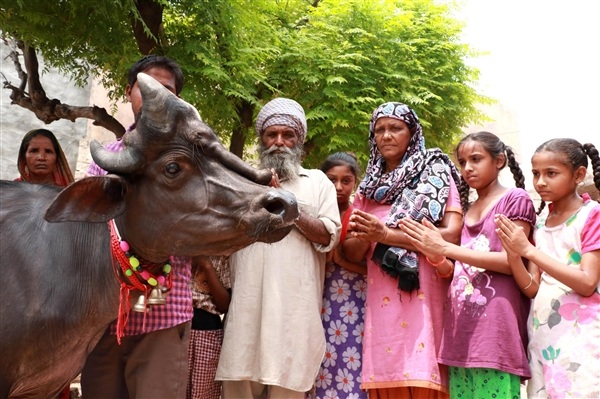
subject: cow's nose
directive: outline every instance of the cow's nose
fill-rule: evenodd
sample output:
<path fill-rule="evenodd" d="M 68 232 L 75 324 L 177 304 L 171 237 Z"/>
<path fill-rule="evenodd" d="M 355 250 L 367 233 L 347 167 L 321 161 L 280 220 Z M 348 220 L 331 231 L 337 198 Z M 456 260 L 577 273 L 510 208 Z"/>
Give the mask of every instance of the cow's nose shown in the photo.
<path fill-rule="evenodd" d="M 298 209 L 298 204 L 295 196 L 291 192 L 281 189 L 273 189 L 268 191 L 268 194 L 264 197 L 261 205 L 270 213 L 281 217 L 286 222 L 291 222 L 297 218 L 299 214 Z"/>

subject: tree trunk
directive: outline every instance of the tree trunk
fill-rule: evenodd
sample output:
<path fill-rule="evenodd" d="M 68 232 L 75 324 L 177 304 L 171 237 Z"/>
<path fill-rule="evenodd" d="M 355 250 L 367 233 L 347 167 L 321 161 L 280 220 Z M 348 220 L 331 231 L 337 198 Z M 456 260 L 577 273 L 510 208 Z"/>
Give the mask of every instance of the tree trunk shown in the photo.
<path fill-rule="evenodd" d="M 92 119 L 94 125 L 101 126 L 114 133 L 117 138 L 122 137 L 126 129 L 103 108 L 92 106 L 74 106 L 63 104 L 57 99 L 49 99 L 41 83 L 39 73 L 39 64 L 35 48 L 20 40 L 15 40 L 15 48 L 7 55 L 12 59 L 21 81 L 18 88 L 4 78 L 3 88 L 11 90 L 10 98 L 12 103 L 29 110 L 34 113 L 37 118 L 47 124 L 62 119 L 66 119 L 73 122 L 78 118 Z M 26 72 L 22 69 L 17 48 L 22 51 Z M 29 91 L 25 90 L 29 87 Z"/>
<path fill-rule="evenodd" d="M 241 101 L 243 102 L 236 107 L 237 114 L 240 122 L 233 130 L 230 145 L 230 151 L 242 159 L 247 133 L 253 126 L 252 121 L 254 106 L 250 103 L 246 101 Z"/>
<path fill-rule="evenodd" d="M 132 30 L 141 54 L 146 55 L 151 54 L 156 52 L 157 48 L 160 48 L 160 35 L 162 27 L 163 5 L 159 2 L 155 0 L 137 0 L 135 3 L 141 20 L 134 17 L 131 18 L 131 22 Z"/>

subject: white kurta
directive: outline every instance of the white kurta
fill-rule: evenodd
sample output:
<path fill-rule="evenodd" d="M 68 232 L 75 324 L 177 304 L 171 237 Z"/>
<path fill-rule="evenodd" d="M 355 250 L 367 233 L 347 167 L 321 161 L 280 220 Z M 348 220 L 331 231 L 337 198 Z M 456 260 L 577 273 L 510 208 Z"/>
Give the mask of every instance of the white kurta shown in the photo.
<path fill-rule="evenodd" d="M 320 316 L 325 268 L 326 253 L 338 243 L 341 225 L 334 186 L 320 170 L 308 170 L 301 168 L 301 177 L 292 183 L 283 182 L 281 186 L 295 195 L 302 212 L 318 218 L 323 222 L 331 236 L 330 244 L 325 246 L 309 242 L 295 227 L 283 240 L 272 244 L 256 243 L 235 253 L 230 257 L 232 297 L 225 323 L 225 334 L 216 376 L 216 380 L 251 380 L 267 385 L 275 385 L 297 391 L 308 391 L 313 385 L 325 352 L 325 339 Z"/>

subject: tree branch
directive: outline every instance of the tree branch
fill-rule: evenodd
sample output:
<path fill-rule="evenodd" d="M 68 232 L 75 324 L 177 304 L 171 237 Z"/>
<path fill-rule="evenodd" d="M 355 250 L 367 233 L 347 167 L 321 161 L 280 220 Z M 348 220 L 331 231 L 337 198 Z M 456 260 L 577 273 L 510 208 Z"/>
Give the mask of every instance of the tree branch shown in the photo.
<path fill-rule="evenodd" d="M 12 59 L 14 66 L 19 78 L 21 79 L 21 83 L 18 90 L 24 91 L 26 89 L 27 79 L 27 74 L 22 68 L 18 58 L 18 52 L 15 47 L 16 43 L 12 42 L 12 46 L 7 39 L 3 37 L 3 40 L 7 46 L 11 47 L 11 50 L 8 56 Z M 6 77 L 5 80 L 6 82 Z"/>
<path fill-rule="evenodd" d="M 39 64 L 35 50 L 35 48 L 27 45 L 22 41 L 18 39 L 17 45 L 21 50 L 23 54 L 24 62 L 28 77 L 27 84 L 29 87 L 29 96 L 32 102 L 35 107 L 48 103 L 49 100 L 41 84 L 39 77 Z"/>
<path fill-rule="evenodd" d="M 47 124 L 62 119 L 67 119 L 73 122 L 78 118 L 92 119 L 94 125 L 101 126 L 114 133 L 117 138 L 122 137 L 125 132 L 125 128 L 103 108 L 95 106 L 74 106 L 63 104 L 57 99 L 48 99 L 39 78 L 39 65 L 35 49 L 18 40 L 9 55 L 21 80 L 19 87 L 12 85 L 3 74 L 3 88 L 11 90 L 10 98 L 12 103 L 22 107 L 34 113 L 37 118 Z M 22 50 L 27 73 L 21 67 L 17 47 Z M 25 90 L 29 84 L 29 93 Z"/>

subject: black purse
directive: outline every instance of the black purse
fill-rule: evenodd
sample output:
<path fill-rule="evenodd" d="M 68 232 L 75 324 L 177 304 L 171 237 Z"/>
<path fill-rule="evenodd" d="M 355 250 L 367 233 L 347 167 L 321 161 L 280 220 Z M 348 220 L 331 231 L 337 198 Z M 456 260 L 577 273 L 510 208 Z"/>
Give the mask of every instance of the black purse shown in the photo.
<path fill-rule="evenodd" d="M 383 243 L 377 243 L 372 254 L 372 261 L 376 264 L 387 274 L 394 278 L 398 279 L 398 289 L 409 293 L 420 288 L 418 264 L 413 266 L 403 263 L 393 251 L 391 246 Z"/>

